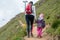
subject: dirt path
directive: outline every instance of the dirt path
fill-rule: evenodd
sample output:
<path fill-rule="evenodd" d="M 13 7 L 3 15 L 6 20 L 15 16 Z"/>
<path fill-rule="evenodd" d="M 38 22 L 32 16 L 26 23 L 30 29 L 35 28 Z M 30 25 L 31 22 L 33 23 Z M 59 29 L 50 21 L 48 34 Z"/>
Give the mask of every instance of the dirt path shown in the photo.
<path fill-rule="evenodd" d="M 48 25 L 46 25 L 46 26 L 43 30 L 43 36 L 42 38 L 38 38 L 36 37 L 37 35 L 37 30 L 36 32 L 37 28 L 38 27 L 34 27 L 33 32 L 34 37 L 27 38 L 29 37 L 25 36 L 24 39 L 27 40 L 48 40 L 49 38 L 49 36 L 45 33 L 47 32 L 44 32 L 46 29 L 47 27 L 48 29 Z"/>
<path fill-rule="evenodd" d="M 49 25 L 45 25 L 47 26 L 43 29 L 43 33 L 42 36 L 44 37 L 40 38 L 37 38 L 37 27 L 34 27 L 33 29 L 33 33 L 34 37 L 27 38 L 29 37 L 25 36 L 24 39 L 27 40 L 50 40 L 50 36 L 48 36 L 46 32 L 45 33 L 46 29 L 50 26 Z M 19 22 L 21 25 L 22 27 L 24 25 L 20 20 Z"/>

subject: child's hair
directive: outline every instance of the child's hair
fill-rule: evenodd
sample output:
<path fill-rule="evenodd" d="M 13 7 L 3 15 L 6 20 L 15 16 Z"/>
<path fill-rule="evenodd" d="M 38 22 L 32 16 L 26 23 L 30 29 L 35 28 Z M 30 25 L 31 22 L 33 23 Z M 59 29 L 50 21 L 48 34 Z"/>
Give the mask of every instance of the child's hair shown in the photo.
<path fill-rule="evenodd" d="M 42 12 L 39 16 L 40 19 L 44 19 L 44 14 Z"/>
<path fill-rule="evenodd" d="M 38 16 L 40 17 L 44 17 L 44 14 L 42 13 Z"/>

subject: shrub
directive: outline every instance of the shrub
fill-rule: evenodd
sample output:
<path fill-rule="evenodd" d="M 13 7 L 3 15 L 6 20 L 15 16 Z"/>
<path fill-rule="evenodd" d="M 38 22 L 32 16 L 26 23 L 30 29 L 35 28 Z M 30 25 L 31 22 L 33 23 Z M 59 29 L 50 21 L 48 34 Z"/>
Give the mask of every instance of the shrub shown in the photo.
<path fill-rule="evenodd" d="M 55 30 L 52 28 L 50 28 L 46 30 L 47 33 L 51 35 L 53 35 Z"/>
<path fill-rule="evenodd" d="M 55 33 L 56 35 L 60 35 L 60 26 L 56 29 Z"/>

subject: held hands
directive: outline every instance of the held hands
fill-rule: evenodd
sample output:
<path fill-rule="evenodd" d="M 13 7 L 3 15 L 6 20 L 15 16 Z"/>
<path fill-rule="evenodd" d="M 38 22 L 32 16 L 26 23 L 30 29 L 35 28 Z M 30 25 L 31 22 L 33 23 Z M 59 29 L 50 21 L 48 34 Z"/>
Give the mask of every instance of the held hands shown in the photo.
<path fill-rule="evenodd" d="M 35 17 L 34 22 L 35 24 L 37 20 L 37 19 Z"/>

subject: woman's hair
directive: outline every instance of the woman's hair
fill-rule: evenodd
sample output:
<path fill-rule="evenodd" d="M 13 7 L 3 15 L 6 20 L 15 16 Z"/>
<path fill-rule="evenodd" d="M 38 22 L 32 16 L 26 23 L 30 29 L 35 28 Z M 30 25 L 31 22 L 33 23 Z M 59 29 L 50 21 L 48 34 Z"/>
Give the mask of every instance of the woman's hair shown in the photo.
<path fill-rule="evenodd" d="M 28 2 L 31 3 L 33 6 L 33 1 Z"/>

